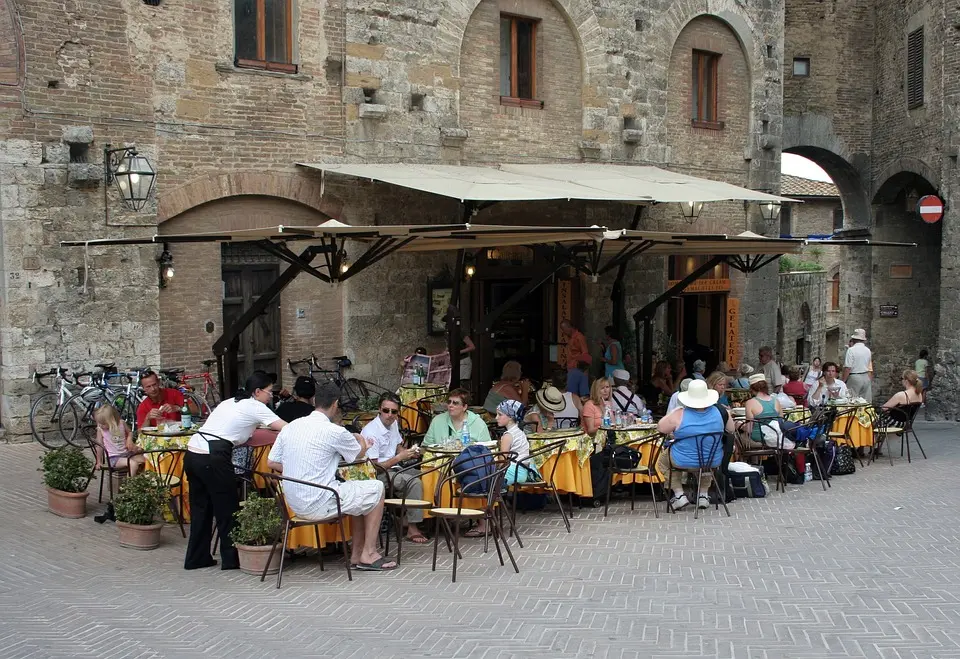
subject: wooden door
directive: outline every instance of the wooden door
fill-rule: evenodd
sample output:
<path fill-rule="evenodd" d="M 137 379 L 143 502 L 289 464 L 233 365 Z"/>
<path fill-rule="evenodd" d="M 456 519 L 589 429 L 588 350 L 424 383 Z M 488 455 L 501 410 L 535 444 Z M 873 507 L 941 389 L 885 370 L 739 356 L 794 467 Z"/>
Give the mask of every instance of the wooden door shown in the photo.
<path fill-rule="evenodd" d="M 278 299 L 241 334 L 238 358 L 238 371 L 242 381 L 255 370 L 262 370 L 271 373 L 280 373 L 280 320 Z M 229 327 L 247 309 L 258 299 L 260 295 L 278 276 L 280 270 L 275 263 L 242 264 L 224 264 L 222 270 L 224 286 L 223 313 L 225 327 Z"/>

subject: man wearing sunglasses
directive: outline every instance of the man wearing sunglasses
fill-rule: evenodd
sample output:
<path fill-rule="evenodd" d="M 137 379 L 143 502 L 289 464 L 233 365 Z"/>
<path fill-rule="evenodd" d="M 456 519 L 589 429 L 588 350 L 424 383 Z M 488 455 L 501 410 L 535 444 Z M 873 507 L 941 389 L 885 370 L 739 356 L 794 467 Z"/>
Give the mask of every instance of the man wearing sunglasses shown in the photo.
<path fill-rule="evenodd" d="M 387 392 L 380 396 L 378 405 L 379 413 L 377 417 L 366 424 L 360 434 L 371 444 L 366 454 L 369 459 L 378 463 L 380 467 L 390 470 L 399 470 L 402 462 L 418 456 L 420 452 L 414 448 L 402 448 L 402 438 L 399 428 L 400 400 L 395 394 Z M 423 499 L 423 488 L 419 472 L 412 470 L 400 474 L 392 473 L 395 494 L 404 496 L 408 499 Z M 427 539 L 416 525 L 423 522 L 423 511 L 419 509 L 406 509 L 407 539 L 417 544 L 425 544 Z M 380 474 L 379 479 L 389 486 L 389 478 L 384 474 Z"/>

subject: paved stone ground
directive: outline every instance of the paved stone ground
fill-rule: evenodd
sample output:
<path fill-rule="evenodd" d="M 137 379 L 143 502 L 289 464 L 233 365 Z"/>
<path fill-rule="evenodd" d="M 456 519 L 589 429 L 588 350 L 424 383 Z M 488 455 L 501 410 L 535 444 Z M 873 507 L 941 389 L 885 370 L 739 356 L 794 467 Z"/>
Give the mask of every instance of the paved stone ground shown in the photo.
<path fill-rule="evenodd" d="M 239 657 L 702 657 L 960 657 L 960 511 L 957 480 L 960 458 L 957 425 L 924 424 L 918 429 L 930 460 L 882 462 L 837 479 L 825 494 L 816 481 L 764 499 L 735 501 L 729 519 L 712 510 L 695 523 L 692 512 L 656 520 L 648 503 L 631 514 L 628 503 L 619 503 L 609 518 L 582 510 L 568 536 L 555 515 L 528 515 L 521 520 L 528 547 L 516 550 L 522 573 L 499 567 L 495 553 L 479 554 L 477 541 L 469 541 L 458 583 L 450 584 L 450 555 L 443 555 L 442 569 L 431 573 L 427 547 L 415 547 L 405 554 L 404 565 L 394 573 L 357 573 L 351 584 L 339 563 L 321 573 L 313 560 L 298 559 L 286 574 L 282 590 L 248 575 L 210 570 L 188 573 L 180 569 L 185 542 L 175 527 L 165 528 L 162 548 L 144 553 L 119 548 L 114 525 L 62 519 L 45 512 L 45 496 L 37 472 L 39 448 L 32 445 L 0 446 L 4 474 L 0 494 L 0 657 L 189 657 L 201 655 Z"/>

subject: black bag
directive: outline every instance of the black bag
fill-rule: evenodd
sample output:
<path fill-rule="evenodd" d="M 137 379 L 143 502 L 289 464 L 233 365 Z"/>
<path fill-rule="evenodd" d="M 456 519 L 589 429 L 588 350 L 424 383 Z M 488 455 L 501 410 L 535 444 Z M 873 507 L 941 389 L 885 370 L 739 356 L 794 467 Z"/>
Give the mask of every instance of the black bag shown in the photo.
<path fill-rule="evenodd" d="M 605 499 L 611 484 L 613 455 L 612 449 L 608 446 L 590 457 L 591 477 L 593 492 L 593 497 L 595 501 Z"/>
<path fill-rule="evenodd" d="M 744 472 L 739 472 L 727 471 L 727 478 L 737 496 L 751 498 L 764 498 L 768 492 L 763 475 L 758 471 Z"/>
<path fill-rule="evenodd" d="M 835 442 L 831 440 L 826 440 L 818 444 L 815 444 L 814 449 L 819 459 L 819 462 L 823 469 L 823 479 L 829 480 L 832 467 L 836 458 L 837 446 Z M 811 466 L 814 480 L 821 480 L 822 477 L 816 461 L 812 461 Z"/>
<path fill-rule="evenodd" d="M 856 469 L 853 450 L 849 445 L 844 444 L 836 447 L 836 457 L 829 473 L 832 475 L 846 475 L 855 473 Z"/>
<path fill-rule="evenodd" d="M 805 474 L 799 470 L 795 460 L 791 457 L 787 456 L 784 460 L 783 470 L 786 482 L 790 484 L 801 485 L 805 482 Z"/>
<path fill-rule="evenodd" d="M 613 449 L 613 462 L 615 467 L 623 470 L 634 469 L 639 465 L 641 457 L 639 452 L 634 448 L 627 446 L 618 446 Z"/>

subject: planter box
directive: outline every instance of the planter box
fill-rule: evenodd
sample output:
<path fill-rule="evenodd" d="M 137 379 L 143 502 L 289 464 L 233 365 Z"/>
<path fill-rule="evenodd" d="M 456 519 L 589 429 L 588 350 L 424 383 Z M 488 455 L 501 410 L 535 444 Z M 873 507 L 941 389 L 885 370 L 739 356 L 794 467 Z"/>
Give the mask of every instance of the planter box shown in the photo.
<path fill-rule="evenodd" d="M 59 516 L 67 518 L 82 518 L 86 516 L 86 503 L 89 493 L 85 492 L 78 493 L 66 492 L 54 489 L 48 487 L 48 507 L 51 512 Z"/>
<path fill-rule="evenodd" d="M 259 546 L 235 545 L 238 551 L 239 557 L 240 568 L 242 572 L 258 576 L 262 574 L 273 546 Z M 281 549 L 278 546 L 266 574 L 278 574 L 280 567 Z"/>
<path fill-rule="evenodd" d="M 116 525 L 119 531 L 120 546 L 140 550 L 152 550 L 159 546 L 160 542 L 160 536 L 163 524 L 159 523 L 150 525 L 138 525 L 117 521 Z"/>

